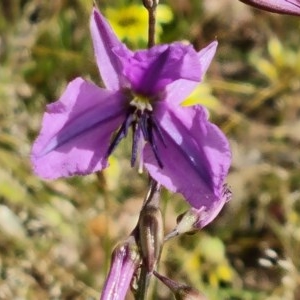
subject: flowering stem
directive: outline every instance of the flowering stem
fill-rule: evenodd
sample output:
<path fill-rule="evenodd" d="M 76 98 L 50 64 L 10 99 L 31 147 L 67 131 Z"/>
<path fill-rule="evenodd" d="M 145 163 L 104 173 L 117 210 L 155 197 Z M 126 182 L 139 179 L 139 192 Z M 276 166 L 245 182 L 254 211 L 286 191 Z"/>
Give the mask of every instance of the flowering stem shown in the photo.
<path fill-rule="evenodd" d="M 156 15 L 156 8 L 158 4 L 158 0 L 143 0 L 144 5 L 148 11 L 148 48 L 150 48 L 155 45 L 155 33 Z"/>
<path fill-rule="evenodd" d="M 150 275 L 146 269 L 147 268 L 143 265 L 142 264 L 138 285 L 138 290 L 136 296 L 136 300 L 145 300 L 147 297 L 147 293 L 150 279 Z"/>
<path fill-rule="evenodd" d="M 148 10 L 149 15 L 149 19 L 148 36 L 148 48 L 151 48 L 155 43 L 155 31 L 156 13 L 156 7 L 153 8 Z"/>

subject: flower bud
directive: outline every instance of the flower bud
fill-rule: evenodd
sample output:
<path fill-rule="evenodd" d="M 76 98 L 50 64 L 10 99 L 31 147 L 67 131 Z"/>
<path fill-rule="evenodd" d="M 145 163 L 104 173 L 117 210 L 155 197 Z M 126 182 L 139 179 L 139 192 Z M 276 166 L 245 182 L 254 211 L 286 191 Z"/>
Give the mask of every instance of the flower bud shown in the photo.
<path fill-rule="evenodd" d="M 139 230 L 139 234 L 140 244 L 143 260 L 146 268 L 148 272 L 152 272 L 160 258 L 163 242 L 164 233 L 163 226 L 163 221 L 161 211 L 158 207 L 151 205 L 146 205 L 142 210 L 140 215 L 139 224 L 138 222 Z"/>
<path fill-rule="evenodd" d="M 143 3 L 146 8 L 149 9 L 155 8 L 158 4 L 159 2 L 159 0 L 143 0 Z"/>
<path fill-rule="evenodd" d="M 154 275 L 162 281 L 166 286 L 170 288 L 174 295 L 176 300 L 207 300 L 207 298 L 200 292 L 196 289 L 186 285 L 178 283 L 154 271 Z"/>
<path fill-rule="evenodd" d="M 116 299 L 120 300 L 125 299 L 126 294 L 133 276 L 141 261 L 141 259 L 137 245 L 135 239 L 133 235 L 130 235 L 126 241 L 117 245 L 112 254 L 110 270 L 103 288 L 100 300 L 112 299 Z"/>

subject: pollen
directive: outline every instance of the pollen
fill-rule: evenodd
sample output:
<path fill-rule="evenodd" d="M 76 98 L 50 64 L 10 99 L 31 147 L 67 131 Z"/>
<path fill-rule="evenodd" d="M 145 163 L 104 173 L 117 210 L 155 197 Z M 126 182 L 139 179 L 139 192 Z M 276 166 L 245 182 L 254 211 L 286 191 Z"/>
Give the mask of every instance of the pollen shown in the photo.
<path fill-rule="evenodd" d="M 151 103 L 150 105 L 150 100 L 149 98 L 142 95 L 135 95 L 135 97 L 131 100 L 130 105 L 135 107 L 142 112 L 146 111 L 144 110 L 152 111 L 153 109 Z"/>

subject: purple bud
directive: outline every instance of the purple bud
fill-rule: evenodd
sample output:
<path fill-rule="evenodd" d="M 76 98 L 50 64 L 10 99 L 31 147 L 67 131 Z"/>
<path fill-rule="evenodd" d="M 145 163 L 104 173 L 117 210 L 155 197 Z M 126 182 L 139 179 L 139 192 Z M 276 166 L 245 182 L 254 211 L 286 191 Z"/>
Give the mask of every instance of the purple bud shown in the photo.
<path fill-rule="evenodd" d="M 108 299 L 113 300 L 120 300 L 125 299 L 126 294 L 131 282 L 133 276 L 141 261 L 139 251 L 134 236 L 129 236 L 127 240 L 117 245 L 112 254 L 110 270 L 103 288 L 100 300 L 104 300 Z"/>
<path fill-rule="evenodd" d="M 207 300 L 207 298 L 200 292 L 198 290 L 187 285 L 178 283 L 154 271 L 154 275 L 162 281 L 166 286 L 170 288 L 174 295 L 176 300 Z"/>
<path fill-rule="evenodd" d="M 296 15 L 300 16 L 300 1 L 298 0 L 240 0 L 240 1 L 257 8 L 272 12 L 281 14 Z"/>

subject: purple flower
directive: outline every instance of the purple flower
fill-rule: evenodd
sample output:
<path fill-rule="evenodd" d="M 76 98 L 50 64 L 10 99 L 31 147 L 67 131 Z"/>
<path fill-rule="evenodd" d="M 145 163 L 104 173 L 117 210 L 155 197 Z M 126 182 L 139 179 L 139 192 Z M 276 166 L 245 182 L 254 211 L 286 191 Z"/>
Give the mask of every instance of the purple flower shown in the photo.
<path fill-rule="evenodd" d="M 135 272 L 139 265 L 141 261 L 141 259 L 138 251 L 138 247 L 133 236 L 129 236 L 127 240 L 115 248 L 112 254 L 112 259 L 110 269 L 102 291 L 100 300 L 104 300 L 108 299 L 113 300 L 120 300 L 125 299 L 126 294 L 131 282 Z"/>
<path fill-rule="evenodd" d="M 133 133 L 131 165 L 135 165 L 137 158 L 155 180 L 171 191 L 182 193 L 193 207 L 198 208 L 202 206 L 210 207 L 214 201 L 220 198 L 224 181 L 230 165 L 231 157 L 228 141 L 218 127 L 209 122 L 206 109 L 200 106 L 184 107 L 180 105 L 202 79 L 216 51 L 217 42 L 212 43 L 197 53 L 192 46 L 176 42 L 168 45 L 159 45 L 147 50 L 131 51 L 117 39 L 111 28 L 100 12 L 94 8 L 91 19 L 91 31 L 97 64 L 106 89 L 101 88 L 78 77 L 69 83 L 64 93 L 58 101 L 47 106 L 40 134 L 33 146 L 32 157 L 35 173 L 41 177 L 51 179 L 68 176 L 89 174 L 103 169 L 108 166 L 107 158 L 131 128 Z"/>
<path fill-rule="evenodd" d="M 240 1 L 258 8 L 261 9 L 276 13 L 282 14 L 295 15 L 300 15 L 300 0 L 240 0 Z"/>

